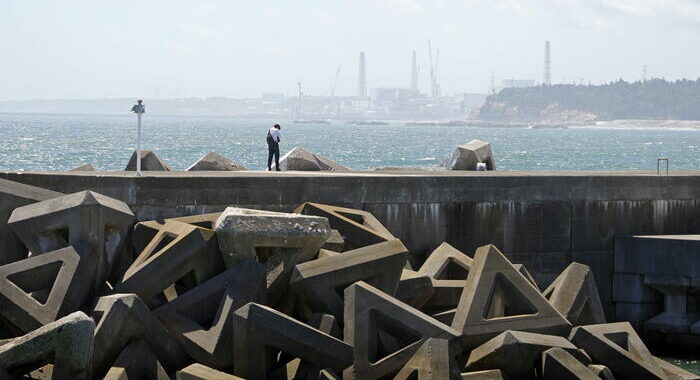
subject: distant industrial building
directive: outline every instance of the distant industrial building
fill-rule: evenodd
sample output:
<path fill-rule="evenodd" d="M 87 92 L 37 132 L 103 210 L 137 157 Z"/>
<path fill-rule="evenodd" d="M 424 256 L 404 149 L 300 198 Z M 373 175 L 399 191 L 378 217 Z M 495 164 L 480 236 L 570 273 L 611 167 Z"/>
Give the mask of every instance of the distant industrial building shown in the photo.
<path fill-rule="evenodd" d="M 536 86 L 536 81 L 531 79 L 514 79 L 510 78 L 512 79 L 503 79 L 502 82 L 502 88 L 521 88 L 532 87 Z"/>

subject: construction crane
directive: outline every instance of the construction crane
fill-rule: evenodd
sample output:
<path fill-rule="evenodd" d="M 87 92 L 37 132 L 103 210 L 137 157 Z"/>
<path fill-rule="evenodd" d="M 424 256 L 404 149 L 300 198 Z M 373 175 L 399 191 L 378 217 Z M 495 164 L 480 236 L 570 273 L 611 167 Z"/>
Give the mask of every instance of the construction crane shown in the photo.
<path fill-rule="evenodd" d="M 339 65 L 337 69 L 336 75 L 333 83 L 332 83 L 330 96 L 333 97 L 335 96 L 335 93 L 339 77 L 339 75 L 341 70 L 341 66 Z"/>
<path fill-rule="evenodd" d="M 437 77 L 439 61 L 440 50 L 438 48 L 436 52 L 435 62 L 433 64 L 432 48 L 430 38 L 428 41 L 429 53 L 430 71 L 431 93 L 431 97 L 434 99 L 438 99 L 440 96 L 440 87 L 437 81 Z"/>

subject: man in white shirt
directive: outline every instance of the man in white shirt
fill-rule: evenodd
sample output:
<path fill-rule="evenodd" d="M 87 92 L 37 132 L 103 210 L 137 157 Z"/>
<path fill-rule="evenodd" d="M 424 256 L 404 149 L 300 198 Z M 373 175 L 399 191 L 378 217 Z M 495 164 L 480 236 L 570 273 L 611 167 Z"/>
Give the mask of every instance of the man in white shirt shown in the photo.
<path fill-rule="evenodd" d="M 269 129 L 267 134 L 268 154 L 268 171 L 272 171 L 271 167 L 273 156 L 275 157 L 276 171 L 280 171 L 279 164 L 279 154 L 280 156 L 279 147 L 279 142 L 281 141 L 281 137 L 280 130 L 281 128 L 279 124 L 275 124 L 272 128 Z"/>

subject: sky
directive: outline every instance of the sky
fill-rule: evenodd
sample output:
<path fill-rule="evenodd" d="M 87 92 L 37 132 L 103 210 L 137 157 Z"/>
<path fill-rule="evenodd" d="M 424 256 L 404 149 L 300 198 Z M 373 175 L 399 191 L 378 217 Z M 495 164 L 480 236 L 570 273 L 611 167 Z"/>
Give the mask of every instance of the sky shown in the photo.
<path fill-rule="evenodd" d="M 296 94 L 296 83 L 301 81 L 305 95 L 328 95 L 340 66 L 336 92 L 339 96 L 356 93 L 359 51 L 366 52 L 368 88 L 410 85 L 410 56 L 415 49 L 420 66 L 419 83 L 422 91 L 428 92 L 429 80 L 428 38 L 440 52 L 437 78 L 445 93 L 487 93 L 492 71 L 497 82 L 511 78 L 542 80 L 545 40 L 552 41 L 552 82 L 603 83 L 619 79 L 633 81 L 641 79 L 643 66 L 647 64 L 648 76 L 673 79 L 700 77 L 700 0 L 308 0 L 280 1 L 258 0 L 187 1 L 179 0 L 116 1 L 96 0 L 1 0 L 0 13 L 0 100 L 113 98 L 122 97 L 162 98 L 223 96 L 232 97 L 256 97 L 268 92 Z"/>

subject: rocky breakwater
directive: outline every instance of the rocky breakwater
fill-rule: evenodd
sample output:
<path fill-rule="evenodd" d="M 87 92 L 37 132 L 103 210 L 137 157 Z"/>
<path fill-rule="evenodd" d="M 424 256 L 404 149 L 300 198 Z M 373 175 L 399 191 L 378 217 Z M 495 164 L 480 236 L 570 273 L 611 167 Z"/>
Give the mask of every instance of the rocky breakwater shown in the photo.
<path fill-rule="evenodd" d="M 230 207 L 219 213 L 137 222 L 124 202 L 88 191 L 29 202 L 24 198 L 11 214 L 6 226 L 25 246 L 23 254 L 3 258 L 6 263 L 0 267 L 0 347 L 0 379 L 165 379 L 252 380 L 275 379 L 694 379 L 700 378 L 653 356 L 628 323 L 606 323 L 592 273 L 586 265 L 572 263 L 545 291 L 538 288 L 524 265 L 513 263 L 492 244 L 466 254 L 443 242 L 416 269 L 407 264 L 408 250 L 375 217 L 365 211 L 311 203 L 302 204 L 291 214 Z M 7 199 L 18 196 L 16 190 L 38 191 L 23 184 L 2 195 Z"/>

